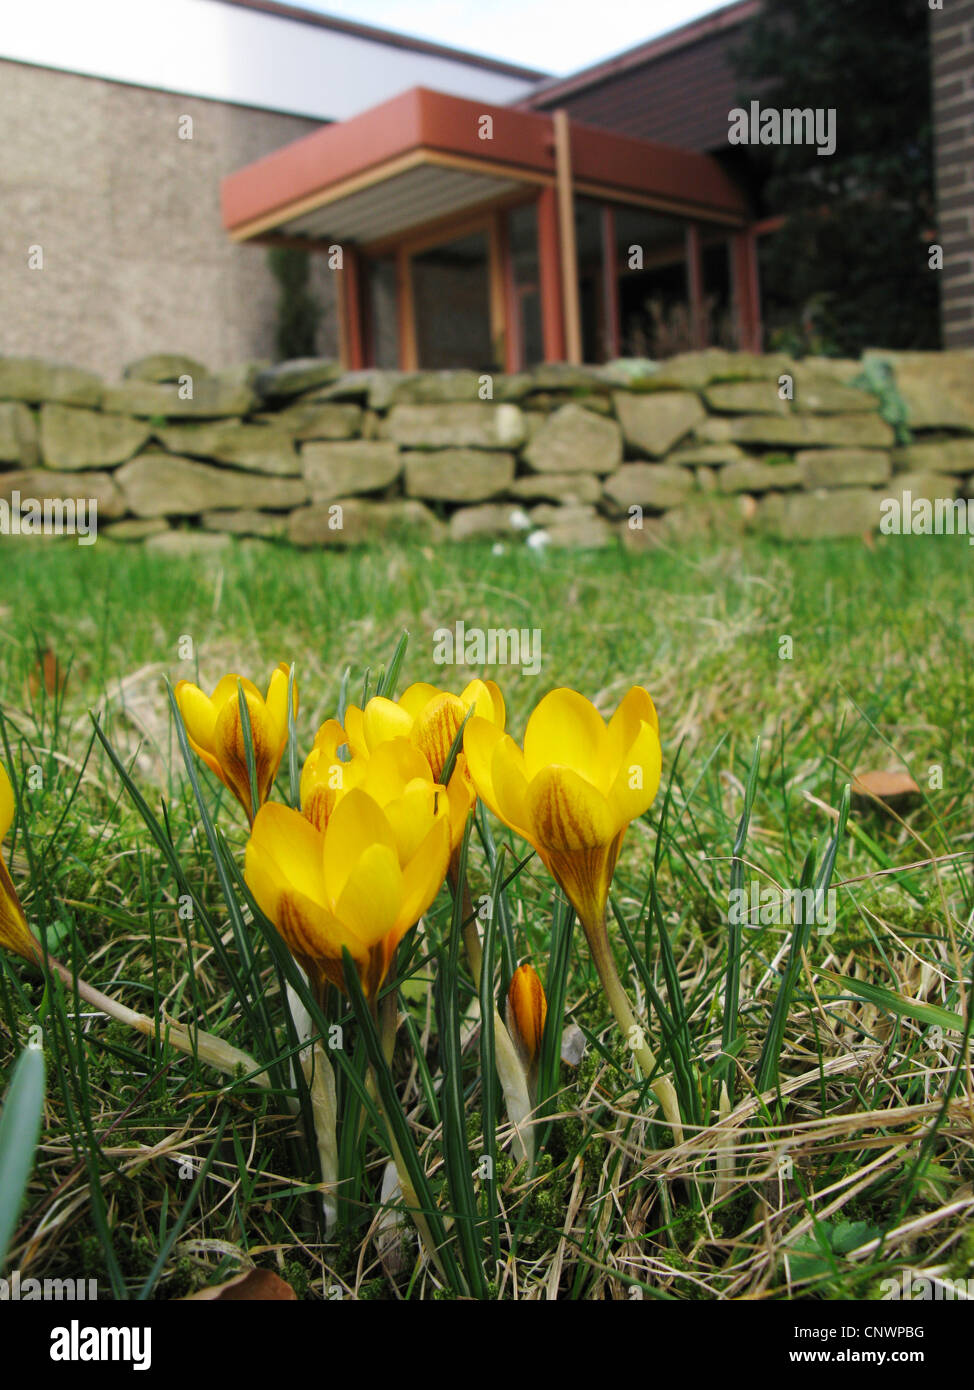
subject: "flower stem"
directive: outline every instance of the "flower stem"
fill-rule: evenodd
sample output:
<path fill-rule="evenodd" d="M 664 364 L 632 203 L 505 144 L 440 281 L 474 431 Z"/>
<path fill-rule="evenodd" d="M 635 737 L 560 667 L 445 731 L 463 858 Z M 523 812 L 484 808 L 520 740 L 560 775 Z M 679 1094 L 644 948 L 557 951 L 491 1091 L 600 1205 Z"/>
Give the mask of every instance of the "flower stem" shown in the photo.
<path fill-rule="evenodd" d="M 427 1219 L 423 1211 L 401 1151 L 395 1139 L 391 1124 L 385 1122 L 385 1128 L 391 1156 L 395 1166 L 404 1203 L 417 1228 L 429 1256 L 445 1285 L 449 1286 L 449 1280 L 443 1265 Z M 385 1118 L 374 1068 L 370 1066 L 366 1078 L 367 1089 L 380 1115 Z M 377 1018 L 374 1003 L 372 1009 L 373 1017 Z"/>
<path fill-rule="evenodd" d="M 508 1117 L 514 1127 L 514 1150 L 518 1160 L 526 1159 L 530 1170 L 534 1167 L 535 1145 L 534 1129 L 529 1121 L 534 1109 L 528 1077 L 509 1032 L 495 1003 L 493 1014 L 495 1067 L 504 1093 Z M 458 882 L 458 865 L 451 860 L 449 875 L 453 893 L 462 892 L 461 920 L 466 923 L 462 932 L 465 950 L 476 990 L 479 997 L 483 965 L 483 954 L 468 881 Z"/>
<path fill-rule="evenodd" d="M 637 1019 L 618 973 L 609 943 L 604 919 L 594 931 L 582 920 L 603 989 L 619 1027 L 643 1074 L 648 1077 L 657 1071 L 658 1063 L 646 1040 L 644 1027 Z M 660 1103 L 665 1118 L 673 1130 L 674 1144 L 681 1144 L 684 1137 L 677 1093 L 669 1077 L 662 1075 L 651 1083 L 651 1088 Z"/>

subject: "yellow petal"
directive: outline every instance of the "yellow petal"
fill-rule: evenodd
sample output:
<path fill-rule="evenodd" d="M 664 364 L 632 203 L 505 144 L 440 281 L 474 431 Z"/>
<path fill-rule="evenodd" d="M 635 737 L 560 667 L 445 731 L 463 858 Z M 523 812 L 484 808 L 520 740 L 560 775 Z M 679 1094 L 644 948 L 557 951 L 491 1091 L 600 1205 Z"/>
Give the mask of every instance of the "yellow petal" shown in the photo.
<path fill-rule="evenodd" d="M 492 763 L 491 776 L 502 819 L 515 831 L 534 843 L 531 832 L 531 815 L 528 804 L 528 785 L 522 752 L 509 736 L 504 736 L 495 749 Z"/>
<path fill-rule="evenodd" d="M 507 818 L 500 806 L 493 782 L 493 757 L 506 735 L 489 721 L 474 714 L 463 731 L 463 750 L 471 780 L 478 795 L 499 819 L 507 823 Z M 513 737 L 506 740 L 517 751 Z"/>
<path fill-rule="evenodd" d="M 345 714 L 344 727 L 349 748 L 353 756 L 369 757 L 369 750 L 365 735 L 363 710 L 354 705 L 347 708 Z"/>
<path fill-rule="evenodd" d="M 399 706 L 408 713 L 414 721 L 431 701 L 444 693 L 429 683 L 419 682 L 411 685 L 403 692 L 398 701 Z"/>
<path fill-rule="evenodd" d="M 301 802 L 301 810 L 303 815 L 319 832 L 323 834 L 334 810 L 339 792 L 331 788 L 325 783 L 314 783 L 306 784 L 302 777 Z"/>
<path fill-rule="evenodd" d="M 360 788 L 352 788 L 339 800 L 331 817 L 324 840 L 323 860 L 325 887 L 329 903 L 335 909 L 352 869 L 363 854 L 375 844 L 386 846 L 398 862 L 395 840 L 390 826 L 379 805 Z"/>
<path fill-rule="evenodd" d="M 607 798 L 570 767 L 546 767 L 529 784 L 526 803 L 534 842 L 546 850 L 562 852 L 578 852 L 610 843 L 617 832 L 610 811 Z"/>
<path fill-rule="evenodd" d="M 477 717 L 486 718 L 502 730 L 505 726 L 506 714 L 503 697 L 495 682 L 476 679 L 471 681 L 461 694 L 460 699 L 466 709 L 474 705 Z"/>
<path fill-rule="evenodd" d="M 436 782 L 441 782 L 446 762 L 466 715 L 465 707 L 456 696 L 449 694 L 438 694 L 425 708 L 416 719 L 411 732 L 411 740 L 428 760 L 433 777 Z"/>
<path fill-rule="evenodd" d="M 574 907 L 593 947 L 605 939 L 605 914 L 610 885 L 624 832 L 620 832 L 611 842 L 582 850 L 560 851 L 539 851 L 539 855 Z"/>
<path fill-rule="evenodd" d="M 383 741 L 398 737 L 408 737 L 413 723 L 412 717 L 396 703 L 383 697 L 374 697 L 367 705 L 363 714 L 363 727 L 365 740 L 370 752 L 374 751 Z"/>
<path fill-rule="evenodd" d="M 9 777 L 4 767 L 0 763 L 0 842 L 4 839 L 9 831 L 15 815 L 15 802 L 13 790 Z"/>
<path fill-rule="evenodd" d="M 229 673 L 221 678 L 210 698 L 217 712 L 230 700 L 236 698 L 238 681 L 243 687 L 245 694 L 250 695 L 263 704 L 263 697 L 261 693 L 253 682 L 235 673 Z"/>
<path fill-rule="evenodd" d="M 401 898 L 395 931 L 400 935 L 414 925 L 433 903 L 446 876 L 451 848 L 451 839 L 449 817 L 445 814 L 439 816 L 410 862 L 405 865 L 402 875 Z"/>
<path fill-rule="evenodd" d="M 272 729 L 275 742 L 282 743 L 286 742 L 288 730 L 287 696 L 290 673 L 290 667 L 282 662 L 274 671 L 269 682 L 265 706 Z M 294 714 L 297 715 L 298 705 L 297 684 L 295 680 L 293 695 Z"/>
<path fill-rule="evenodd" d="M 347 743 L 346 733 L 339 721 L 335 719 L 329 719 L 322 724 L 315 737 L 313 748 L 317 750 L 324 750 L 330 759 L 335 758 L 340 748 Z"/>
<path fill-rule="evenodd" d="M 327 905 L 323 865 L 324 838 L 299 812 L 276 803 L 268 803 L 259 810 L 247 845 L 245 877 L 249 884 L 252 870 L 259 878 L 262 888 L 278 895 L 290 887 L 323 907 Z"/>
<path fill-rule="evenodd" d="M 279 926 L 281 897 L 288 884 L 278 870 L 274 861 L 256 846 L 252 837 L 246 846 L 244 876 L 245 882 L 261 911 L 270 921 Z"/>
<path fill-rule="evenodd" d="M 449 813 L 451 832 L 451 845 L 455 849 L 459 846 L 462 840 L 468 818 L 476 800 L 476 793 L 469 775 L 464 775 L 464 770 L 458 766 L 446 789 L 446 795 Z M 465 760 L 465 754 L 459 756 Z"/>
<path fill-rule="evenodd" d="M 607 730 L 610 767 L 613 777 L 621 766 L 627 751 L 639 735 L 643 724 L 648 724 L 659 734 L 658 718 L 652 699 L 644 688 L 635 685 L 627 693 L 610 719 Z"/>
<path fill-rule="evenodd" d="M 466 726 L 464 733 L 464 751 L 470 776 L 477 794 L 504 823 L 525 835 L 527 825 L 524 806 L 526 786 L 523 768 L 523 756 L 513 740 L 488 720 L 473 715 Z M 495 783 L 495 777 L 500 781 L 500 788 Z"/>
<path fill-rule="evenodd" d="M 249 775 L 238 699 L 226 701 L 218 714 L 215 727 L 213 751 L 218 760 L 227 783 L 238 797 L 245 809 L 249 810 Z M 257 801 L 260 806 L 267 799 L 283 754 L 283 745 L 270 721 L 262 700 L 247 693 L 245 697 L 250 719 L 257 785 Z"/>
<path fill-rule="evenodd" d="M 214 731 L 218 710 L 209 698 L 196 686 L 186 681 L 178 681 L 174 689 L 174 693 L 188 736 L 196 751 L 205 750 L 212 753 L 214 738 Z"/>
<path fill-rule="evenodd" d="M 529 782 L 544 768 L 561 765 L 572 769 L 594 787 L 607 793 L 610 782 L 610 770 L 608 766 L 608 740 L 604 721 L 589 701 L 572 689 L 559 688 L 545 696 L 530 716 L 525 733 L 524 748 L 525 768 Z"/>
<path fill-rule="evenodd" d="M 393 832 L 400 864 L 404 865 L 413 857 L 434 822 L 435 816 L 434 806 L 436 793 L 432 784 L 416 779 L 401 796 L 390 799 L 382 808 Z"/>
<path fill-rule="evenodd" d="M 367 966 L 369 951 L 352 930 L 329 911 L 294 890 L 287 890 L 281 897 L 279 919 L 275 924 L 289 948 L 300 960 L 326 967 L 327 976 L 343 989 L 341 959 L 343 947 L 349 950 L 362 972 Z"/>
<path fill-rule="evenodd" d="M 420 751 L 407 738 L 393 738 L 377 746 L 368 762 L 366 774 L 363 781 L 363 789 L 383 806 L 393 798 L 401 795 L 410 782 L 421 780 L 431 787 L 433 780 L 427 760 Z"/>
<path fill-rule="evenodd" d="M 0 948 L 14 953 L 31 962 L 38 962 L 42 957 L 41 949 L 28 928 L 24 912 L 4 861 L 0 855 Z"/>
<path fill-rule="evenodd" d="M 352 864 L 334 909 L 335 916 L 371 949 L 395 927 L 402 896 L 402 873 L 395 849 L 383 844 L 375 843 L 364 848 Z"/>
<path fill-rule="evenodd" d="M 661 749 L 657 729 L 649 723 L 643 723 L 634 741 L 627 747 L 609 795 L 609 805 L 616 828 L 621 829 L 645 813 L 656 797 L 661 777 Z"/>

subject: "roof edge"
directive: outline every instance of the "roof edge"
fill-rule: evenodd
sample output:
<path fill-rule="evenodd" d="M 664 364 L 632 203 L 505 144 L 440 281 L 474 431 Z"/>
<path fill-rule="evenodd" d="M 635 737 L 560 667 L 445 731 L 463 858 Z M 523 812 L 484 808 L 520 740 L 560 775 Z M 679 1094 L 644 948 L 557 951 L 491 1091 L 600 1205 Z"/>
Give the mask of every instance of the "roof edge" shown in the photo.
<path fill-rule="evenodd" d="M 531 81 L 546 82 L 552 76 L 545 71 L 537 70 L 389 30 L 363 24 L 273 0 L 217 0 L 217 2 L 279 18 L 327 29 L 365 40 L 466 64 L 503 75 Z"/>
<path fill-rule="evenodd" d="M 756 14 L 761 7 L 762 0 L 733 0 L 735 1 L 688 23 L 568 76 L 543 81 L 535 91 L 510 104 L 519 109 L 537 109 L 559 99 L 576 93 L 616 75 L 745 22 Z"/>

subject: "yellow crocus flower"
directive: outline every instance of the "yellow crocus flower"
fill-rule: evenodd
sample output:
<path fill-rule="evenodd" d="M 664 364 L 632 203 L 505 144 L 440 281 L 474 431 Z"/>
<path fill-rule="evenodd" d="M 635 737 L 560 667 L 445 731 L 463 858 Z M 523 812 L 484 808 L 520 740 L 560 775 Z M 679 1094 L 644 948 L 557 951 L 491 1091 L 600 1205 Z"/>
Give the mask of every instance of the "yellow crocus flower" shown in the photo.
<path fill-rule="evenodd" d="M 338 756 L 338 749 L 347 739 L 338 721 L 330 720 L 320 730 L 311 753 L 305 763 L 301 780 L 301 812 L 323 833 L 338 802 L 353 788 L 361 788 L 388 812 L 412 788 L 413 792 L 434 790 L 444 801 L 448 801 L 446 789 L 435 785 L 428 761 L 418 749 L 405 738 L 393 738 L 379 745 L 371 757 L 356 756 L 344 763 Z"/>
<path fill-rule="evenodd" d="M 382 744 L 393 738 L 406 738 L 421 752 L 428 762 L 434 782 L 439 783 L 451 748 L 468 713 L 473 709 L 475 718 L 481 718 L 503 731 L 506 715 L 504 700 L 495 682 L 475 679 L 458 695 L 442 691 L 426 683 L 416 683 L 407 688 L 397 702 L 380 696 L 370 699 L 363 710 L 353 705 L 346 710 L 345 729 L 348 745 L 353 755 L 368 757 Z M 464 756 L 460 750 L 448 786 L 451 821 L 451 839 L 454 850 L 460 844 L 467 819 L 476 799 Z"/>
<path fill-rule="evenodd" d="M 281 662 L 272 674 L 265 698 L 251 681 L 231 673 L 221 678 L 211 697 L 188 681 L 178 681 L 174 693 L 192 749 L 234 795 L 252 820 L 251 790 L 238 696 L 238 680 L 243 689 L 251 724 L 257 786 L 256 797 L 258 808 L 268 799 L 288 738 L 287 696 L 290 666 Z M 296 686 L 294 692 L 294 714 L 298 706 Z"/>
<path fill-rule="evenodd" d="M 355 961 L 366 995 L 375 1000 L 400 940 L 430 906 L 444 880 L 450 853 L 449 813 L 441 789 L 421 779 L 397 783 L 389 772 L 384 790 L 390 793 L 384 806 L 359 785 L 340 795 L 321 832 L 300 812 L 269 802 L 258 812 L 246 850 L 245 879 L 262 911 L 274 923 L 293 955 L 319 989 L 328 981 L 343 989 L 342 948 L 347 948 Z"/>
<path fill-rule="evenodd" d="M 662 771 L 658 719 L 648 691 L 633 686 L 607 724 L 589 701 L 571 689 L 557 689 L 543 698 L 528 720 L 523 751 L 490 721 L 474 716 L 465 727 L 464 748 L 475 791 L 504 823 L 531 844 L 576 911 L 584 929 L 605 992 L 623 1034 L 647 1073 L 657 1066 L 618 975 L 608 939 L 606 913 L 610 884 L 627 826 L 647 810 L 656 796 Z M 667 1077 L 653 1085 L 678 1136 L 681 1132 L 675 1093 Z"/>
<path fill-rule="evenodd" d="M 4 860 L 0 853 L 0 947 L 16 954 L 33 963 L 40 962 L 42 952 L 29 929 L 23 909 Z M 13 788 L 5 768 L 0 763 L 0 841 L 6 838 L 14 819 L 15 803 Z"/>
<path fill-rule="evenodd" d="M 464 747 L 475 790 L 501 820 L 531 844 L 571 901 L 587 933 L 603 927 L 610 883 L 626 828 L 650 807 L 658 790 L 661 770 L 661 752 L 656 712 L 649 694 L 640 687 L 632 687 L 607 725 L 591 703 L 575 691 L 559 688 L 543 698 L 528 720 L 522 753 L 513 740 L 489 722 L 474 716 L 466 727 Z"/>

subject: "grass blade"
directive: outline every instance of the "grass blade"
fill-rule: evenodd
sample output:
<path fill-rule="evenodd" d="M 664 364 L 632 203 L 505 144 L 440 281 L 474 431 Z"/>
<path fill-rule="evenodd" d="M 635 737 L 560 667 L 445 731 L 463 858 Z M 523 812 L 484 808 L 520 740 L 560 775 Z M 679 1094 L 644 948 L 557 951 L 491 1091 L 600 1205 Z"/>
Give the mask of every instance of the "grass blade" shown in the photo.
<path fill-rule="evenodd" d="M 43 1048 L 31 1045 L 23 1051 L 15 1064 L 0 1114 L 0 1268 L 3 1267 L 6 1252 L 15 1227 L 32 1169 L 42 1123 L 45 1088 L 45 1068 Z"/>

